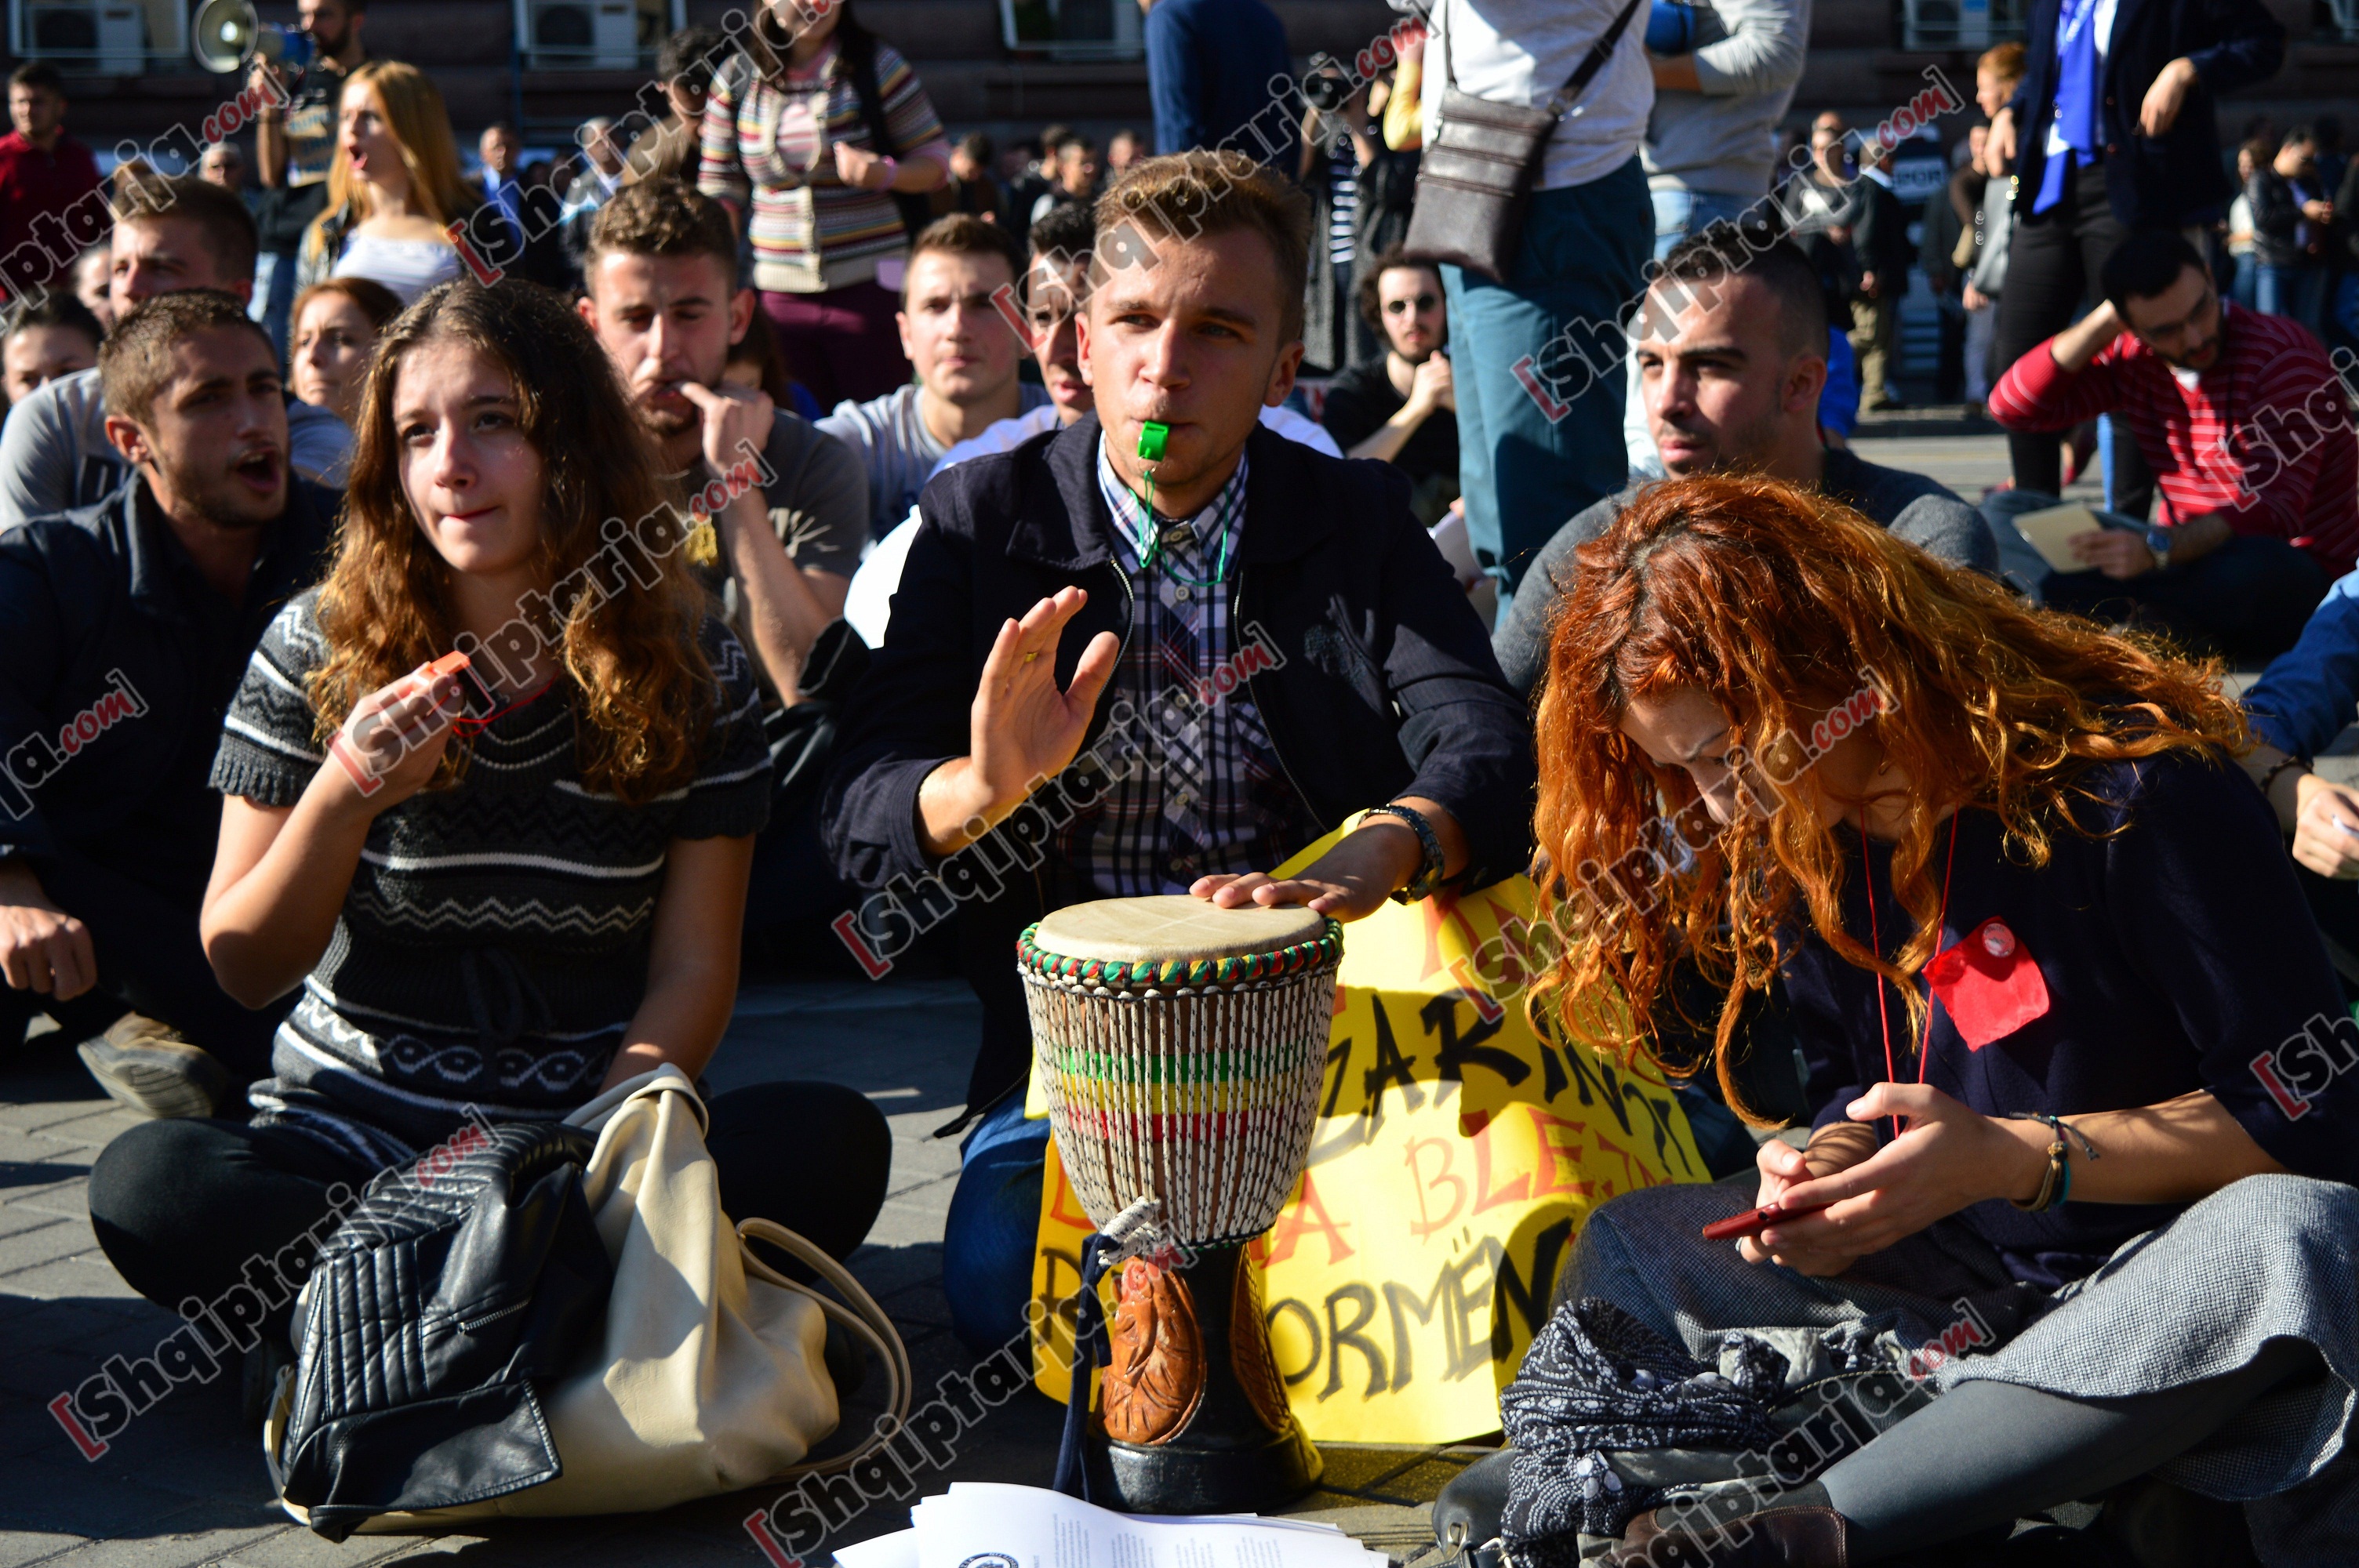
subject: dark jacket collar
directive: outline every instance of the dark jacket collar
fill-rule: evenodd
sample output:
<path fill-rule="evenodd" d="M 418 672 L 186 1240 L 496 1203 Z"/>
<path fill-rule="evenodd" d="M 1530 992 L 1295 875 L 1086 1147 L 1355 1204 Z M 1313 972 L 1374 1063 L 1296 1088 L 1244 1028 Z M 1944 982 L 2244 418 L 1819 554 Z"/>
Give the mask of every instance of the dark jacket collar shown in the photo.
<path fill-rule="evenodd" d="M 1007 554 L 1055 568 L 1075 571 L 1116 558 L 1117 535 L 1096 476 L 1097 450 L 1103 429 L 1093 411 L 1073 424 L 1027 443 L 1015 453 L 1016 520 L 1009 535 Z M 1315 462 L 1330 460 L 1256 423 L 1246 442 L 1248 468 L 1240 561 L 1251 564 L 1293 559 L 1308 553 L 1334 531 L 1336 524 L 1320 492 Z"/>
<path fill-rule="evenodd" d="M 189 613 L 184 585 L 202 582 L 195 564 L 169 529 L 141 475 L 135 470 L 114 493 L 86 510 L 87 524 L 103 537 L 114 534 L 127 565 L 130 598 L 142 611 L 172 618 Z M 274 578 L 282 574 L 282 557 L 322 557 L 328 537 L 332 494 L 290 473 L 286 505 L 277 518 L 263 525 L 247 591 L 270 593 Z M 301 575 L 310 569 L 302 559 L 288 559 L 283 568 Z"/>

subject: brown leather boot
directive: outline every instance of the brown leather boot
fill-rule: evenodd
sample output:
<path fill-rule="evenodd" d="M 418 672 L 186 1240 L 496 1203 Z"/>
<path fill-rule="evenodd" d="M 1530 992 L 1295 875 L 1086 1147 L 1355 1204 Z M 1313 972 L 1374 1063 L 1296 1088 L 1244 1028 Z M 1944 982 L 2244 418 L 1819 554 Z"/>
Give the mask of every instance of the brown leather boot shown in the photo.
<path fill-rule="evenodd" d="M 1620 1545 L 1605 1560 L 1610 1568 L 1848 1568 L 1846 1520 L 1832 1507 L 1775 1507 L 1740 1517 L 1716 1528 L 1705 1523 L 1699 1530 L 1660 1527 L 1654 1513 L 1632 1520 Z"/>

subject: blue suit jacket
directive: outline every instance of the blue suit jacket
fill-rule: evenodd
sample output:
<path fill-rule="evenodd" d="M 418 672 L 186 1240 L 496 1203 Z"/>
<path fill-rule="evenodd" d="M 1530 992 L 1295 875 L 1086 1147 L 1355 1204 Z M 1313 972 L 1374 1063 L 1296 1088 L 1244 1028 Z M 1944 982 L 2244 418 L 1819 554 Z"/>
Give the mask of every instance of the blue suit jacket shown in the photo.
<path fill-rule="evenodd" d="M 2114 216 L 2130 228 L 2181 228 L 2217 219 L 2236 192 L 2222 159 L 2217 127 L 2217 96 L 2266 81 L 2281 68 L 2286 31 L 2261 0 L 2120 0 L 2103 68 L 2101 117 L 2107 192 Z M 2044 175 L 2046 132 L 2055 116 L 2056 43 L 2061 0 L 2034 0 L 2027 45 L 2027 71 L 2011 104 L 2017 127 L 2017 214 L 2027 217 Z M 2200 79 L 2169 133 L 2156 140 L 2138 134 L 2137 123 L 2144 96 L 2167 63 L 2183 55 L 2192 62 Z"/>

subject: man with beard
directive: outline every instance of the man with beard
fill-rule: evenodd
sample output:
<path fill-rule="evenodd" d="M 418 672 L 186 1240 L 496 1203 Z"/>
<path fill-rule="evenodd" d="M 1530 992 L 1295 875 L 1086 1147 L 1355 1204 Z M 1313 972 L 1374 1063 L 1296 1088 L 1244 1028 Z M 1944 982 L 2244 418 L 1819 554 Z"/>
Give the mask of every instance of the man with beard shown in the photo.
<path fill-rule="evenodd" d="M 2187 643 L 2243 659 L 2267 659 L 2292 646 L 2332 580 L 2351 569 L 2359 546 L 2359 448 L 2342 386 L 2319 341 L 2296 322 L 2223 302 L 2203 258 L 2176 230 L 2136 232 L 2111 254 L 2102 275 L 2107 302 L 2016 361 L 1991 393 L 1991 417 L 2012 432 L 2058 432 L 2103 412 L 2122 416 L 2157 479 L 2164 520 L 2154 525 L 2110 514 L 2069 543 L 2087 569 L 2047 575 L 2041 591 L 2048 604 L 2106 619 L 2154 625 Z M 2015 491 L 1997 507 L 2006 516 L 2056 504 L 2056 496 Z"/>
<path fill-rule="evenodd" d="M 266 196 L 261 205 L 260 222 L 267 266 L 265 326 L 274 343 L 287 343 L 298 255 L 305 229 L 327 205 L 329 171 L 336 149 L 339 101 L 345 77 L 368 58 L 362 36 L 366 23 L 366 0 L 298 0 L 297 17 L 317 51 L 312 62 L 300 72 L 285 72 L 257 53 L 249 70 L 249 88 L 269 91 L 256 124 L 255 164 Z"/>
<path fill-rule="evenodd" d="M 1793 243 L 1723 222 L 1712 224 L 1673 248 L 1645 297 L 1631 341 L 1649 429 L 1665 470 L 1673 476 L 1751 472 L 1820 490 L 1937 557 L 1995 573 L 1998 560 L 1989 530 L 1970 505 L 1930 478 L 1863 461 L 1850 450 L 1822 444 L 1816 410 L 1827 373 L 1827 308 L 1816 268 Z M 1576 513 L 1540 550 L 1493 643 L 1509 682 L 1528 694 L 1545 672 L 1553 607 L 1574 586 L 1578 546 L 1603 534 L 1636 492 L 1633 486 Z"/>
<path fill-rule="evenodd" d="M 0 1042 L 14 1044 L 37 1012 L 52 1016 L 112 1097 L 150 1116 L 202 1116 L 239 1103 L 232 1090 L 266 1073 L 269 1041 L 285 1006 L 249 1011 L 221 991 L 199 943 L 199 914 L 218 832 L 220 800 L 206 782 L 228 705 L 260 636 L 282 604 L 319 577 L 338 496 L 289 475 L 288 418 L 275 352 L 237 297 L 209 290 L 164 294 L 129 312 L 100 352 L 108 438 L 134 469 L 133 479 L 99 504 L 28 522 L 0 535 Z"/>
<path fill-rule="evenodd" d="M 683 545 L 691 569 L 713 594 L 759 668 L 775 776 L 770 825 L 758 838 L 745 929 L 755 939 L 821 907 L 832 914 L 834 880 L 821 852 L 813 805 L 833 737 L 833 697 L 858 675 L 856 660 L 838 670 L 833 640 L 814 657 L 821 634 L 839 618 L 868 532 L 868 484 L 861 460 L 849 448 L 756 390 L 723 383 L 730 348 L 746 334 L 757 305 L 754 291 L 736 287 L 736 242 L 728 211 L 714 200 L 673 181 L 643 181 L 624 188 L 600 210 L 592 227 L 580 312 L 602 343 L 669 470 L 690 494 L 735 492 Z"/>
<path fill-rule="evenodd" d="M 734 495 L 712 519 L 714 535 L 692 532 L 685 546 L 690 566 L 719 596 L 775 693 L 791 704 L 805 657 L 820 633 L 839 615 L 866 535 L 867 489 L 862 466 L 851 451 L 759 391 L 723 384 L 728 351 L 747 331 L 756 304 L 754 291 L 735 287 L 735 241 L 727 211 L 712 200 L 676 185 L 643 181 L 618 193 L 599 213 L 589 250 L 580 313 L 602 342 L 669 471 L 693 494 L 757 454 L 771 476 Z"/>

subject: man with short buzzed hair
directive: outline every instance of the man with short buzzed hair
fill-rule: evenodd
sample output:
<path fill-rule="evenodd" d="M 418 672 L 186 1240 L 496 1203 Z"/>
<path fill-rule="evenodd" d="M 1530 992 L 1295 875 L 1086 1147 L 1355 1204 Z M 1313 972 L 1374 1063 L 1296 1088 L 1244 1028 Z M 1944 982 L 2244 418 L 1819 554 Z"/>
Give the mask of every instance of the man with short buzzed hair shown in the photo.
<path fill-rule="evenodd" d="M 195 176 L 134 178 L 116 200 L 109 300 L 117 319 L 151 297 L 181 290 L 218 290 L 247 302 L 252 295 L 257 245 L 255 221 L 237 196 Z M 99 369 L 92 369 L 52 380 L 9 411 L 0 432 L 0 531 L 37 517 L 99 502 L 124 484 L 132 465 L 107 438 Z M 339 482 L 351 449 L 351 434 L 336 416 L 287 395 L 288 456 L 296 473 L 317 481 Z"/>
<path fill-rule="evenodd" d="M 36 1012 L 58 1021 L 109 1094 L 150 1116 L 201 1116 L 235 1100 L 236 1087 L 264 1074 L 278 1013 L 245 1010 L 221 990 L 199 943 L 199 914 L 218 834 L 220 798 L 208 783 L 224 712 L 259 638 L 281 605 L 320 577 L 339 497 L 289 474 L 287 412 L 275 353 L 237 297 L 207 289 L 168 294 L 129 311 L 101 350 L 104 431 L 134 475 L 99 504 L 28 522 L 0 536 L 0 1050 L 14 1044 Z"/>
<path fill-rule="evenodd" d="M 1816 409 L 1827 370 L 1828 321 L 1816 270 L 1798 248 L 1760 227 L 1715 222 L 1672 249 L 1644 298 L 1631 343 L 1654 443 L 1670 476 L 1755 472 L 1820 490 L 1940 558 L 1995 573 L 1997 549 L 1980 514 L 1931 479 L 1864 462 L 1846 449 L 1829 449 L 1820 438 Z M 1502 667 L 1516 688 L 1529 693 L 1546 671 L 1548 635 L 1558 600 L 1573 591 L 1579 546 L 1603 533 L 1635 493 L 1627 488 L 1579 512 L 1540 549 L 1493 643 Z"/>

